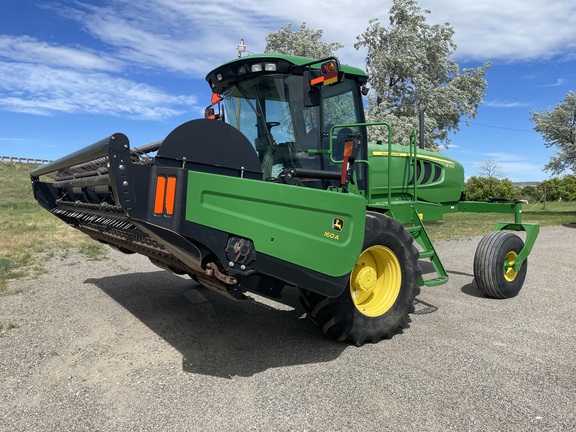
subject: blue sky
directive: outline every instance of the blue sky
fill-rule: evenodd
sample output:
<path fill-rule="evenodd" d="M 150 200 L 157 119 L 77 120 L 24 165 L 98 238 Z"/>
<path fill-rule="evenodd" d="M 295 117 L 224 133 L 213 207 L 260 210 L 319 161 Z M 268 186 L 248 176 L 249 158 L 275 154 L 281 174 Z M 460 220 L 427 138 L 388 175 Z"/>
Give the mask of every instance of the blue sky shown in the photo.
<path fill-rule="evenodd" d="M 0 155 L 55 159 L 116 132 L 124 132 L 136 146 L 164 138 L 173 128 L 190 119 L 199 117 L 210 100 L 210 91 L 203 78 L 209 70 L 235 57 L 237 43 L 243 38 L 250 53 L 261 53 L 265 47 L 265 35 L 290 23 L 297 29 L 302 21 L 311 29 L 323 29 L 325 42 L 338 41 L 346 46 L 337 52 L 342 62 L 364 68 L 365 53 L 354 50 L 355 37 L 367 28 L 369 19 L 378 18 L 386 26 L 391 0 L 366 2 L 371 6 L 358 7 L 358 3 L 347 0 L 244 1 L 232 3 L 227 0 L 142 0 L 58 1 L 24 0 L 1 0 L 0 5 Z M 456 59 L 461 67 L 475 67 L 489 60 L 494 64 L 487 74 L 487 92 L 476 118 L 452 137 L 453 147 L 444 152 L 463 163 L 468 176 L 477 174 L 477 162 L 491 159 L 499 163 L 503 174 L 514 181 L 540 181 L 552 175 L 541 170 L 554 151 L 546 148 L 529 119 L 529 111 L 547 109 L 561 102 L 576 81 L 576 3 L 572 0 L 476 0 L 472 3 L 459 0 L 420 0 L 420 6 L 433 12 L 427 17 L 430 23 L 448 23 L 455 29 Z"/>

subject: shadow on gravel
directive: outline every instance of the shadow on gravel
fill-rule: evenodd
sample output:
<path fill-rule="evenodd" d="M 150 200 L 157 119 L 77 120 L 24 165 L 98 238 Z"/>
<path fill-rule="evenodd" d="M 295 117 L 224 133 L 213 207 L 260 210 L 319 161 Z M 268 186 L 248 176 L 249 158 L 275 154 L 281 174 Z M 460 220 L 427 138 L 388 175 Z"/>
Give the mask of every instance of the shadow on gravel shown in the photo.
<path fill-rule="evenodd" d="M 486 297 L 479 289 L 473 280 L 471 283 L 464 285 L 461 289 L 462 292 L 468 295 L 475 297 L 482 298 Z M 430 274 L 436 274 L 433 265 L 429 262 L 423 261 L 425 262 L 419 261 L 420 267 L 421 265 L 423 275 Z M 465 276 L 469 277 L 473 279 L 474 275 L 470 273 L 463 272 L 451 270 L 446 269 L 448 275 L 456 275 Z"/>
<path fill-rule="evenodd" d="M 487 298 L 485 294 L 478 288 L 475 282 L 473 282 L 463 286 L 461 289 L 462 292 L 473 297 L 482 298 Z"/>
<path fill-rule="evenodd" d="M 447 270 L 447 272 L 449 275 L 452 274 L 464 276 L 468 276 L 469 277 L 474 278 L 474 274 L 470 273 L 457 271 L 451 270 Z"/>
<path fill-rule="evenodd" d="M 418 263 L 422 271 L 423 276 L 424 275 L 432 273 L 435 273 L 435 270 L 431 262 L 430 261 L 420 260 L 419 259 Z"/>
<path fill-rule="evenodd" d="M 414 309 L 413 315 L 423 315 L 433 313 L 437 311 L 438 307 L 432 304 L 416 298 L 414 301 L 414 305 L 415 311 Z"/>
<path fill-rule="evenodd" d="M 225 298 L 202 287 L 191 280 L 160 271 L 151 273 L 140 273 L 88 279 L 84 283 L 95 285 L 132 314 L 183 355 L 183 371 L 226 378 L 237 376 L 249 376 L 272 368 L 334 361 L 349 345 L 331 342 L 307 321 L 297 299 L 297 293 L 292 294 L 287 288 L 283 293 L 288 295 L 281 310 L 256 302 L 236 302 Z"/>

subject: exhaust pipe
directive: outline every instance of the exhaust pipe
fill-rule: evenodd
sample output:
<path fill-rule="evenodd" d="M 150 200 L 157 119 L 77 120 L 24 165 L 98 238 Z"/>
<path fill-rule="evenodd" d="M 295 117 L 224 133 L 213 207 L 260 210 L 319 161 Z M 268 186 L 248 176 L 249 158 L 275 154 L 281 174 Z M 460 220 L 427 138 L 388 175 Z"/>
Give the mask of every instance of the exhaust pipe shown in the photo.
<path fill-rule="evenodd" d="M 425 128 L 424 119 L 424 114 L 427 108 L 427 104 L 425 104 L 419 111 L 419 148 L 421 149 L 425 149 L 424 134 L 424 126 Z"/>

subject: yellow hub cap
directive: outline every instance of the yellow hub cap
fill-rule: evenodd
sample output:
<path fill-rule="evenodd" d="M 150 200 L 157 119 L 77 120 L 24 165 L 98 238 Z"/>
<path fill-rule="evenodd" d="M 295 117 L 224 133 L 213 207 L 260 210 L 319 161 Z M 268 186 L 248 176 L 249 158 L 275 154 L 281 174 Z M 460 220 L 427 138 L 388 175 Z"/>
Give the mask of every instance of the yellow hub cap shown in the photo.
<path fill-rule="evenodd" d="M 351 296 L 356 307 L 361 313 L 367 316 L 374 317 L 380 316 L 389 310 L 394 304 L 399 294 L 401 286 L 402 279 L 400 262 L 394 253 L 388 248 L 384 246 L 373 246 L 362 252 L 351 275 L 350 286 Z"/>
<path fill-rule="evenodd" d="M 504 264 L 504 276 L 507 281 L 510 282 L 514 281 L 516 277 L 518 272 L 514 270 L 513 266 L 514 266 L 517 255 L 515 251 L 510 251 L 506 256 L 506 260 Z"/>

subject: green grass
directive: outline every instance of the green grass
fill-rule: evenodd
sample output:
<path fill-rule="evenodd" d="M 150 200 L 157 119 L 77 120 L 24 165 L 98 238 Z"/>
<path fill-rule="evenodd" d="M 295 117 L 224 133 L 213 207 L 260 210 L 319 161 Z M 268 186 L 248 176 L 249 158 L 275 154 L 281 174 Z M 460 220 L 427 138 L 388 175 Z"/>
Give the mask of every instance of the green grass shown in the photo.
<path fill-rule="evenodd" d="M 97 259 L 102 257 L 105 248 L 78 231 L 71 228 L 39 206 L 33 198 L 30 180 L 29 171 L 35 167 L 27 164 L 11 163 L 0 163 L 0 200 L 0 292 L 4 291 L 8 280 L 34 275 L 42 269 L 42 261 L 54 248 L 61 249 L 67 249 L 76 248 L 89 259 Z"/>

